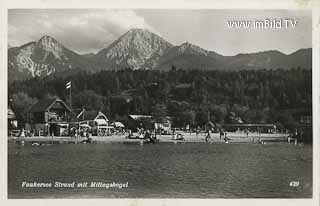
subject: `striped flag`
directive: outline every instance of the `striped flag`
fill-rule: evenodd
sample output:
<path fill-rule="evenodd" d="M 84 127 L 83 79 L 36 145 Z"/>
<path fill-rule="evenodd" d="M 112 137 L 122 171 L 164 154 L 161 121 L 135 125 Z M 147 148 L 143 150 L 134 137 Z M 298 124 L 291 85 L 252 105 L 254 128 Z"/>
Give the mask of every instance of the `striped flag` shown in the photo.
<path fill-rule="evenodd" d="M 66 89 L 67 89 L 71 88 L 71 81 L 69 81 L 66 85 Z"/>

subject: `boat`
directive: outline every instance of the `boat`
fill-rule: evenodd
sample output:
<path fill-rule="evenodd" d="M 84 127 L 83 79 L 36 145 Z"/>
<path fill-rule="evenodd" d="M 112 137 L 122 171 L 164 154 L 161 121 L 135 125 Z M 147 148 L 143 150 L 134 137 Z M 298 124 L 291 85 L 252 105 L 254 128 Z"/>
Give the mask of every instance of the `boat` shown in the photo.
<path fill-rule="evenodd" d="M 185 141 L 185 139 L 183 135 L 179 133 L 177 134 L 178 133 L 174 134 L 172 140 L 180 140 Z"/>

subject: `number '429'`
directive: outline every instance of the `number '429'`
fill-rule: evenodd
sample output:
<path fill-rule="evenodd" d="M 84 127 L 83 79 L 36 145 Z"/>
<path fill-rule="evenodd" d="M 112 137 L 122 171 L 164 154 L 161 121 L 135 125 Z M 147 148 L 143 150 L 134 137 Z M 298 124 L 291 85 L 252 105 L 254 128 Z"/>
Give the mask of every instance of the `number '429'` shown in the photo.
<path fill-rule="evenodd" d="M 298 187 L 299 185 L 299 181 L 291 181 L 289 184 L 289 186 L 294 187 Z"/>

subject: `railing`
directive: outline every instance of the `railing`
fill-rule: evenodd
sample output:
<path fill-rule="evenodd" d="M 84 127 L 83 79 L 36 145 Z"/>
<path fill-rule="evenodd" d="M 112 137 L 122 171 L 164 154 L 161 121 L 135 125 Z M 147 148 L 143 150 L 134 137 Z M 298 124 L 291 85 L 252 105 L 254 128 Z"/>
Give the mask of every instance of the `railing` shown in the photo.
<path fill-rule="evenodd" d="M 10 136 L 13 137 L 18 137 L 21 132 L 21 130 L 11 130 L 10 132 Z"/>

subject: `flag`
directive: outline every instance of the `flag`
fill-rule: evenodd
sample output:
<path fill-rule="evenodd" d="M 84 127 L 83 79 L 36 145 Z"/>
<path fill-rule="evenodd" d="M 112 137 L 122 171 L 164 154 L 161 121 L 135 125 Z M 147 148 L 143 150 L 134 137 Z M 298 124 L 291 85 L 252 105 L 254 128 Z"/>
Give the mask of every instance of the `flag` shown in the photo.
<path fill-rule="evenodd" d="M 83 115 L 85 110 L 83 108 L 82 111 L 77 115 L 76 119 L 77 119 L 82 115 Z"/>
<path fill-rule="evenodd" d="M 67 89 L 71 88 L 71 81 L 69 81 L 66 85 L 66 89 Z"/>

